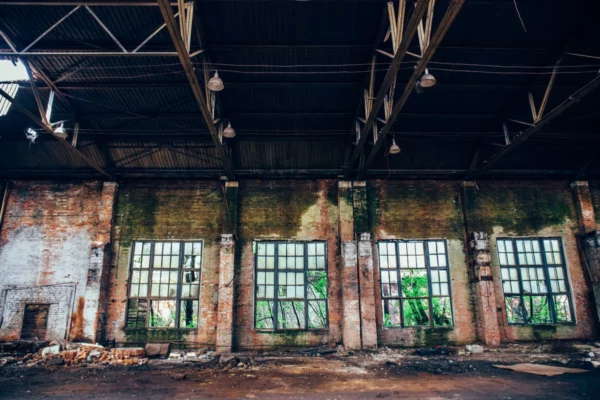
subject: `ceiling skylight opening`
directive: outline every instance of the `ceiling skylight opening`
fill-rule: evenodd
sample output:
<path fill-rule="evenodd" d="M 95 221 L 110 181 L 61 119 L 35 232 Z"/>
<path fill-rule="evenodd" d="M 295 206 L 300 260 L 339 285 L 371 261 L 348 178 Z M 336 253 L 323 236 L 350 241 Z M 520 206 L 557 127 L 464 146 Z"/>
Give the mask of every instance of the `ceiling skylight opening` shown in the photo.
<path fill-rule="evenodd" d="M 0 59 L 0 88 L 10 96 L 15 99 L 19 88 L 18 82 L 28 81 L 29 77 L 25 67 L 19 59 L 15 61 L 7 59 Z M 6 98 L 0 96 L 0 117 L 5 116 L 9 111 L 11 104 Z"/>

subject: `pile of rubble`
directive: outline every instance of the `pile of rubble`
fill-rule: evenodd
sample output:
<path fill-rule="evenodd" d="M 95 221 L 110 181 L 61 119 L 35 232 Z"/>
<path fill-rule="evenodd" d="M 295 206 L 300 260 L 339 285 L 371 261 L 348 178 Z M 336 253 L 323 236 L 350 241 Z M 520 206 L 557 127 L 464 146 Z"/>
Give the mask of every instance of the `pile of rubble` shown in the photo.
<path fill-rule="evenodd" d="M 29 367 L 56 365 L 77 365 L 90 364 L 123 366 L 144 365 L 148 362 L 143 348 L 115 348 L 109 349 L 99 345 L 61 341 L 53 341 L 32 346 L 26 354 L 22 356 L 5 356 L 0 359 L 0 367 L 13 364 Z"/>

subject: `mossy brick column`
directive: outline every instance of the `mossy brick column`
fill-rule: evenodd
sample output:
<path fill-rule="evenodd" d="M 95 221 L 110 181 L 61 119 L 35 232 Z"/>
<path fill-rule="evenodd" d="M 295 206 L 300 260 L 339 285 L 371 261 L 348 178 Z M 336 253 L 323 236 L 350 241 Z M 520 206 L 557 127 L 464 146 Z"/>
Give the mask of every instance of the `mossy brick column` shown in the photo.
<path fill-rule="evenodd" d="M 358 274 L 357 245 L 355 238 L 352 182 L 344 181 L 340 181 L 338 187 L 339 229 L 340 233 L 341 251 L 343 313 L 342 320 L 342 338 L 344 346 L 350 350 L 359 350 L 361 346 L 360 309 Z"/>
<path fill-rule="evenodd" d="M 216 350 L 220 353 L 228 353 L 232 352 L 233 334 L 234 300 L 235 295 L 234 291 L 235 285 L 235 239 L 237 236 L 238 214 L 238 182 L 226 182 L 224 195 L 226 218 L 226 230 L 230 232 L 221 235 L 219 259 L 219 277 L 217 327 L 216 340 Z"/>
<path fill-rule="evenodd" d="M 578 237 L 582 246 L 583 252 L 587 266 L 592 284 L 598 320 L 600 321 L 600 235 L 597 230 L 595 214 L 592 198 L 588 182 L 584 181 L 576 181 L 571 183 L 571 187 L 576 210 L 578 218 Z"/>
<path fill-rule="evenodd" d="M 472 292 L 474 296 L 476 331 L 479 340 L 488 346 L 497 346 L 501 344 L 501 339 L 494 285 L 491 264 L 491 259 L 488 236 L 485 232 L 470 232 L 469 215 L 469 211 L 472 207 L 476 199 L 477 193 L 477 188 L 474 182 L 462 182 L 462 193 L 465 227 L 468 237 L 468 253 L 470 261 Z"/>
<path fill-rule="evenodd" d="M 233 329 L 233 317 L 234 289 L 235 285 L 234 280 L 235 242 L 232 234 L 222 234 L 221 238 L 219 264 L 219 279 L 218 302 L 217 334 L 216 337 L 216 350 L 220 353 L 230 353 L 232 349 Z"/>
<path fill-rule="evenodd" d="M 375 294 L 375 288 L 373 268 L 373 245 L 370 233 L 360 233 L 360 239 L 358 243 L 358 262 L 359 276 L 360 298 L 360 306 L 362 338 L 362 348 L 365 350 L 376 350 L 378 341 L 376 319 Z"/>
<path fill-rule="evenodd" d="M 108 302 L 108 282 L 110 266 L 111 251 L 110 247 L 114 213 L 114 207 L 116 200 L 118 185 L 114 182 L 103 182 L 101 196 L 98 200 L 98 208 L 97 223 L 90 253 L 90 260 L 87 275 L 87 282 L 85 294 L 83 337 L 74 339 L 96 342 L 104 342 Z"/>

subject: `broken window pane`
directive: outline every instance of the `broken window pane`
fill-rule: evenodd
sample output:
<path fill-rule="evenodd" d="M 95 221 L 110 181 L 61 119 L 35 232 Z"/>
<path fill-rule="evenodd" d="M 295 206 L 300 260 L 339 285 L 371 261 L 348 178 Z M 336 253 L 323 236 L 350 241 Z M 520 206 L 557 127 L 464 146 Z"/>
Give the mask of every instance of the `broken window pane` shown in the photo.
<path fill-rule="evenodd" d="M 152 300 L 151 303 L 149 325 L 151 327 L 166 327 L 173 328 L 175 327 L 176 313 L 176 301 L 170 300 L 163 300 L 159 301 L 155 300 Z"/>
<path fill-rule="evenodd" d="M 429 293 L 427 273 L 427 270 L 423 269 L 416 269 L 414 270 L 401 270 L 401 275 L 402 277 L 401 282 L 403 297 L 427 297 Z"/>
<path fill-rule="evenodd" d="M 308 301 L 308 318 L 309 328 L 325 328 L 327 325 L 327 304 L 325 300 L 319 301 L 314 301 L 310 300 L 312 301 Z"/>
<path fill-rule="evenodd" d="M 384 327 L 401 327 L 400 304 L 400 300 L 394 299 L 384 299 L 382 302 L 383 314 L 384 318 L 383 323 Z"/>
<path fill-rule="evenodd" d="M 255 325 L 257 329 L 273 329 L 275 325 L 274 324 L 274 301 L 256 301 L 256 316 Z"/>
<path fill-rule="evenodd" d="M 179 328 L 198 328 L 198 301 L 194 300 L 181 300 L 180 321 Z"/>
<path fill-rule="evenodd" d="M 558 295 L 554 297 L 554 303 L 556 319 L 557 322 L 572 322 L 573 320 L 571 313 L 571 310 L 568 295 Z"/>
<path fill-rule="evenodd" d="M 278 305 L 279 312 L 278 321 L 278 327 L 281 329 L 305 329 L 305 306 L 304 301 L 280 301 Z"/>
<path fill-rule="evenodd" d="M 569 297 L 566 275 L 566 269 L 563 262 L 560 239 L 498 239 L 498 248 L 501 267 L 502 286 L 505 296 L 505 305 L 508 323 L 523 323 L 538 324 L 572 322 L 572 310 Z M 516 249 L 519 268 L 513 263 L 515 259 L 514 250 Z"/>
<path fill-rule="evenodd" d="M 407 299 L 409 300 L 404 300 L 402 304 L 403 308 L 403 312 L 404 326 L 418 326 L 429 325 L 429 308 L 427 299 Z"/>
<path fill-rule="evenodd" d="M 432 298 L 433 316 L 433 320 L 434 326 L 452 326 L 452 315 L 451 302 L 449 297 L 440 297 L 438 298 Z"/>
<path fill-rule="evenodd" d="M 327 278 L 325 258 L 325 242 L 312 242 L 308 243 L 296 242 L 258 242 L 258 254 L 256 260 L 256 294 L 255 325 L 257 329 L 314 329 L 327 327 Z M 273 248 L 273 257 L 269 256 Z M 263 301 L 267 299 L 273 301 Z"/>

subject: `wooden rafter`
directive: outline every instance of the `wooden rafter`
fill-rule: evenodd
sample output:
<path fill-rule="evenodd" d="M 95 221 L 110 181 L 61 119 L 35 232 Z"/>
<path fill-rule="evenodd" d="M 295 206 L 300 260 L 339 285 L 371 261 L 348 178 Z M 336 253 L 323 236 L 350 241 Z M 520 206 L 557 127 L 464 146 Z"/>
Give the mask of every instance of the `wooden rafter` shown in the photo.
<path fill-rule="evenodd" d="M 373 161 L 379 150 L 385 141 L 387 135 L 415 87 L 418 80 L 422 75 L 427 67 L 427 65 L 435 53 L 445 35 L 455 19 L 465 0 L 452 0 L 444 16 L 430 42 L 419 61 L 400 98 L 395 103 L 390 116 L 379 133 L 379 137 L 366 160 L 364 166 L 358 170 L 358 179 L 362 179 L 366 170 Z M 422 4 L 427 4 L 427 2 L 422 2 Z"/>
<path fill-rule="evenodd" d="M 483 174 L 503 156 L 521 144 L 573 105 L 580 101 L 582 98 L 600 86 L 600 75 L 599 75 L 576 92 L 571 95 L 559 105 L 552 110 L 544 117 L 538 120 L 536 124 L 512 138 L 510 144 L 505 146 L 482 163 L 480 167 L 475 169 L 469 178 L 474 178 Z"/>
<path fill-rule="evenodd" d="M 221 159 L 226 175 L 229 180 L 234 180 L 233 170 L 230 161 L 220 140 L 204 95 L 203 90 L 198 80 L 188 52 L 184 43 L 177 25 L 171 5 L 168 0 L 157 0 L 161 12 L 165 21 L 165 23 L 173 42 L 189 83 L 200 109 L 204 121 L 207 126 L 212 139 L 215 144 L 219 158 Z"/>
<path fill-rule="evenodd" d="M 104 176 L 110 179 L 111 177 L 104 169 L 93 160 L 74 147 L 68 142 L 65 139 L 55 136 L 53 129 L 47 124 L 37 117 L 30 111 L 26 107 L 22 105 L 0 88 L 0 95 L 12 103 L 13 108 L 14 107 L 31 119 L 34 123 L 56 138 L 61 144 L 65 148 L 74 155 L 85 162 L 91 167 Z"/>
<path fill-rule="evenodd" d="M 408 24 L 402 37 L 402 40 L 380 87 L 374 100 L 360 135 L 359 140 L 354 151 L 346 163 L 346 167 L 344 175 L 344 179 L 348 179 L 363 150 L 364 146 L 376 120 L 378 114 L 384 102 L 385 95 L 387 94 L 389 89 L 394 82 L 401 64 L 413 38 L 417 31 L 418 25 L 427 9 L 427 2 L 421 1 L 416 4 Z"/>

